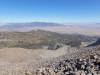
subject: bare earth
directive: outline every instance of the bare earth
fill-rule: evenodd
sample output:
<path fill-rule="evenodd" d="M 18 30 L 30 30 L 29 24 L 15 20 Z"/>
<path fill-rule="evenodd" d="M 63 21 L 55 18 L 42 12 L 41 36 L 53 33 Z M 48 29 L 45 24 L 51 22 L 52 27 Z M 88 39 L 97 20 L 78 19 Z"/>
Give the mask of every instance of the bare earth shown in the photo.
<path fill-rule="evenodd" d="M 63 48 L 58 49 L 60 50 L 53 50 L 55 51 L 51 50 L 46 50 L 38 49 L 34 50 L 30 49 L 16 48 L 6 48 L 0 49 L 0 61 L 9 62 L 14 63 L 18 62 L 16 63 L 28 62 L 32 62 L 37 61 L 42 58 L 42 59 L 46 59 L 60 56 L 64 54 L 65 54 L 67 47 L 63 47 Z"/>

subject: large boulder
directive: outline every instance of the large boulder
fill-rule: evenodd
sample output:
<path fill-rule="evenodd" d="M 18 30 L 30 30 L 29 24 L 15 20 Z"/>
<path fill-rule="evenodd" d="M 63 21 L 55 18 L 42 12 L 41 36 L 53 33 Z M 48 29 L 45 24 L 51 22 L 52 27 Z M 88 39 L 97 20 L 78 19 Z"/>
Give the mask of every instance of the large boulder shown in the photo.
<path fill-rule="evenodd" d="M 62 44 L 56 43 L 58 44 L 52 44 L 48 46 L 48 50 L 56 50 L 60 48 L 61 46 L 62 48 Z"/>

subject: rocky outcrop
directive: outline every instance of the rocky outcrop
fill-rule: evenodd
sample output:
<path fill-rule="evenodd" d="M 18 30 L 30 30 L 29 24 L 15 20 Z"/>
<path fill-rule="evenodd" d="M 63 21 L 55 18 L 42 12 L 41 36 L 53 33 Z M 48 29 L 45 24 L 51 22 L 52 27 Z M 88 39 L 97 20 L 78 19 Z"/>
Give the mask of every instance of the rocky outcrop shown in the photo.
<path fill-rule="evenodd" d="M 57 43 L 57 44 L 52 45 L 54 44 L 52 44 L 48 46 L 48 50 L 56 50 L 62 47 L 64 45 L 62 44 Z"/>
<path fill-rule="evenodd" d="M 100 59 L 99 58 L 95 58 L 95 57 L 95 55 L 93 56 L 94 58 L 92 59 L 65 59 L 65 60 L 54 63 L 45 67 L 42 67 L 38 69 L 35 71 L 36 75 L 99 75 L 100 73 Z"/>

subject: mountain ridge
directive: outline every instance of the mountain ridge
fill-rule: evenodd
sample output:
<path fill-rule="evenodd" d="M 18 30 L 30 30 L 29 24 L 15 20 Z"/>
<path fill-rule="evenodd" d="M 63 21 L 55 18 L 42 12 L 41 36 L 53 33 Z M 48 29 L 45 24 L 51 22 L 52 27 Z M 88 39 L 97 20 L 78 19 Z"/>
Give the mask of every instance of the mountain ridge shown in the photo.
<path fill-rule="evenodd" d="M 58 26 L 64 25 L 63 26 L 65 25 L 63 24 L 56 23 L 46 22 L 31 22 L 29 23 L 8 23 L 2 26 L 0 26 L 0 28 L 13 28 L 26 27 L 44 27 L 55 26 L 53 27 Z"/>

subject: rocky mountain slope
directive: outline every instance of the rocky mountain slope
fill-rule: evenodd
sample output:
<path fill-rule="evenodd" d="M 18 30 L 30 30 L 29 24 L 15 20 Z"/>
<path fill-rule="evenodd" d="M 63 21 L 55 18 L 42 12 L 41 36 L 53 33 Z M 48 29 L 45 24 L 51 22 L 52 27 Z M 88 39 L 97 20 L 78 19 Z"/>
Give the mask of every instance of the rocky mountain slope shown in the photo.
<path fill-rule="evenodd" d="M 98 46 L 94 47 L 89 47 L 79 48 L 75 48 L 67 47 L 61 48 L 58 50 L 53 51 L 49 50 L 38 50 L 40 49 L 36 50 L 30 49 L 29 50 L 21 48 L 8 48 L 0 49 L 0 74 L 3 75 L 16 75 L 14 74 L 21 75 L 42 75 L 42 73 L 47 74 L 49 73 L 51 75 L 60 75 L 64 73 L 77 75 L 76 73 L 83 74 L 84 72 L 84 75 L 89 74 L 93 74 L 91 73 L 95 74 L 93 75 L 100 74 L 100 47 Z M 63 74 L 65 75 L 67 74 Z M 78 66 L 79 65 L 81 66 Z M 85 66 L 86 65 L 88 66 Z M 83 67 L 84 66 L 86 67 Z M 93 68 L 90 68 L 91 67 Z M 71 70 L 68 70 L 69 69 Z M 53 73 L 55 74 L 52 74 Z"/>
<path fill-rule="evenodd" d="M 30 70 L 30 73 L 35 74 L 37 75 L 42 74 L 40 75 L 44 74 L 57 75 L 99 75 L 100 73 L 100 46 L 98 46 L 94 47 L 83 48 L 84 50 L 81 49 L 81 48 L 75 53 L 71 55 L 64 55 L 66 56 L 58 59 L 60 60 L 56 60 L 56 61 L 52 63 L 48 63 L 48 65 L 46 65 L 42 67 L 41 67 L 34 71 L 34 73 L 32 73 Z M 29 73 L 27 72 L 26 72 L 27 74 Z"/>

